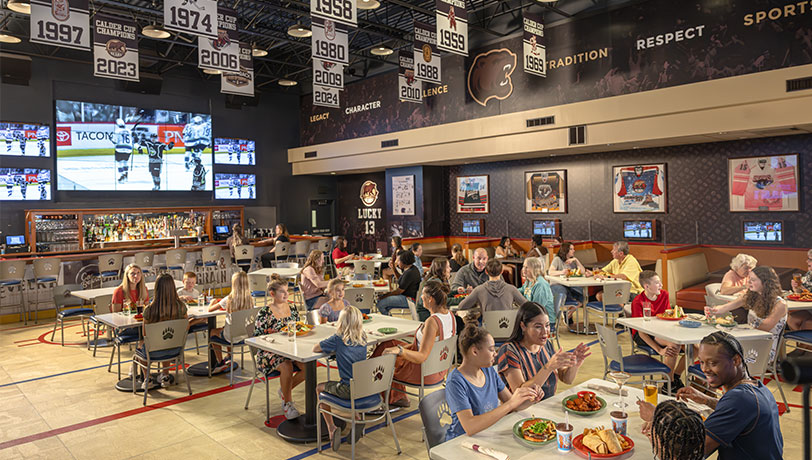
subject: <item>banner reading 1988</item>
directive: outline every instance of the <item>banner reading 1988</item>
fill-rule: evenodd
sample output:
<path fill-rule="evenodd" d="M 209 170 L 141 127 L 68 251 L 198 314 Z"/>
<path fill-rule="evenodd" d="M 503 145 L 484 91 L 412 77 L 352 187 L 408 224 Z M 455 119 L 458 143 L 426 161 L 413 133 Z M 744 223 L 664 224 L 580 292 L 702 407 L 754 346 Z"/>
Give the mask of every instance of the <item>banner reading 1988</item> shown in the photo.
<path fill-rule="evenodd" d="M 137 26 L 134 21 L 96 13 L 93 19 L 94 65 L 94 76 L 135 81 L 139 81 L 139 63 L 137 43 Z"/>
<path fill-rule="evenodd" d="M 354 27 L 357 25 L 357 17 L 356 0 L 310 0 L 311 17 L 318 17 L 324 19 L 329 19 Z"/>
<path fill-rule="evenodd" d="M 401 101 L 407 101 L 411 102 L 422 103 L 422 82 L 415 79 L 414 70 L 414 54 L 408 51 L 402 50 L 399 53 L 398 96 Z"/>
<path fill-rule="evenodd" d="M 312 26 L 312 58 L 324 60 L 339 64 L 348 65 L 349 61 L 348 35 L 346 29 L 341 25 L 329 19 L 322 19 L 313 17 L 311 22 Z"/>
<path fill-rule="evenodd" d="M 185 32 L 200 36 L 216 39 L 218 35 L 217 11 L 218 9 L 216 0 L 164 0 L 164 27 L 169 30 L 180 32 Z"/>
<path fill-rule="evenodd" d="M 524 71 L 531 74 L 546 77 L 546 48 L 544 45 L 544 27 L 541 15 L 524 12 L 523 17 L 524 29 L 523 38 L 523 49 Z"/>
<path fill-rule="evenodd" d="M 223 72 L 221 76 L 221 92 L 224 93 L 247 96 L 254 96 L 254 83 L 253 64 L 252 49 L 249 43 L 239 43 L 240 59 L 240 70 L 237 72 Z"/>
<path fill-rule="evenodd" d="M 217 38 L 213 39 L 206 37 L 198 37 L 198 68 L 220 70 L 226 72 L 238 72 L 240 68 L 240 51 L 238 39 L 237 20 L 238 16 L 234 9 L 223 7 L 217 7 Z"/>
<path fill-rule="evenodd" d="M 465 56 L 468 56 L 468 34 L 467 13 L 464 0 L 436 0 L 436 19 L 437 47 L 438 49 Z"/>
<path fill-rule="evenodd" d="M 77 49 L 82 50 L 90 50 L 90 41 L 88 0 L 31 0 L 30 37 L 31 42 Z"/>
<path fill-rule="evenodd" d="M 433 26 L 418 21 L 414 21 L 414 62 L 415 78 L 434 83 L 442 83 L 441 78 L 441 59 L 436 47 L 436 32 Z"/>

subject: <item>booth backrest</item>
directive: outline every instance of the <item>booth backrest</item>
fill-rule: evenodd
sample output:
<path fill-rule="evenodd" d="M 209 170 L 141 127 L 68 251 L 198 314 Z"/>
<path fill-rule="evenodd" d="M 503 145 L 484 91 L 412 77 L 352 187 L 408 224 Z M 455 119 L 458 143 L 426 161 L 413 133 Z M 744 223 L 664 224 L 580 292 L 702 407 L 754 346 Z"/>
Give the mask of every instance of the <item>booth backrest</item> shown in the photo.
<path fill-rule="evenodd" d="M 701 253 L 696 253 L 690 255 L 668 260 L 667 264 L 668 288 L 669 292 L 676 293 L 684 288 L 696 285 L 704 282 L 708 280 L 708 266 L 705 254 Z"/>
<path fill-rule="evenodd" d="M 574 256 L 586 267 L 592 266 L 598 262 L 596 251 L 593 247 L 585 249 L 576 250 Z"/>

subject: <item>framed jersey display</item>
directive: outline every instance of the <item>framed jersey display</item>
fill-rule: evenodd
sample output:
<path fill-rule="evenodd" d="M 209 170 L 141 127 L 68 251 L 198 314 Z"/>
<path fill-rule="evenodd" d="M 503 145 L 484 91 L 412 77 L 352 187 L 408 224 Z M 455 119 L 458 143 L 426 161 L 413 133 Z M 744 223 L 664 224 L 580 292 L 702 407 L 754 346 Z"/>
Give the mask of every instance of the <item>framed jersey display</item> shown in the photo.
<path fill-rule="evenodd" d="M 644 164 L 620 166 L 613 166 L 613 200 L 615 213 L 665 213 L 667 204 L 666 175 L 666 163 Z"/>
<path fill-rule="evenodd" d="M 489 175 L 477 175 L 475 176 L 459 176 L 456 181 L 457 213 L 489 213 Z"/>
<path fill-rule="evenodd" d="M 525 172 L 525 209 L 527 213 L 567 213 L 567 195 L 566 170 L 548 170 L 546 171 L 531 171 Z"/>
<path fill-rule="evenodd" d="M 728 158 L 729 206 L 731 212 L 795 211 L 800 211 L 798 189 L 799 174 L 797 153 L 781 155 L 739 158 Z"/>

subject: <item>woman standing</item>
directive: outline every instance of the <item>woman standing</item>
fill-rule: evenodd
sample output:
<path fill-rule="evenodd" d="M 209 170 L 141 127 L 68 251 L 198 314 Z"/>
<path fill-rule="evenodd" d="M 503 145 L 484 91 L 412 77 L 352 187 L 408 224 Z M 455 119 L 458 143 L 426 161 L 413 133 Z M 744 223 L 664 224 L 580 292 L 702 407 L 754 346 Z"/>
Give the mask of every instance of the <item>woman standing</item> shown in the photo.
<path fill-rule="evenodd" d="M 320 251 L 315 249 L 310 252 L 303 268 L 300 273 L 300 284 L 304 300 L 308 310 L 312 310 L 323 295 L 328 283 L 324 278 L 324 254 Z"/>

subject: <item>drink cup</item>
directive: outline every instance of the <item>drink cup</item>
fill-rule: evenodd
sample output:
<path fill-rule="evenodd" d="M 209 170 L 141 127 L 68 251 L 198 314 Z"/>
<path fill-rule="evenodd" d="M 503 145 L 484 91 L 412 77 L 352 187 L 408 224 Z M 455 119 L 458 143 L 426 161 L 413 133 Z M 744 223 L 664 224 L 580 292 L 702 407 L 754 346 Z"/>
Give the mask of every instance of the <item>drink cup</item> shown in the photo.
<path fill-rule="evenodd" d="M 296 335 L 296 322 L 294 321 L 289 321 L 287 324 L 287 330 L 288 340 L 291 341 L 295 341 Z"/>
<path fill-rule="evenodd" d="M 561 452 L 572 452 L 572 442 L 573 426 L 569 424 L 563 423 L 558 423 L 556 426 L 556 433 L 557 437 L 558 449 Z"/>
<path fill-rule="evenodd" d="M 645 401 L 650 403 L 656 406 L 658 403 L 658 387 L 656 383 L 652 382 L 646 382 L 643 389 Z"/>
<path fill-rule="evenodd" d="M 643 317 L 645 321 L 650 321 L 651 319 L 652 310 L 650 306 L 644 306 L 643 309 Z"/>
<path fill-rule="evenodd" d="M 612 429 L 617 433 L 621 435 L 626 435 L 628 418 L 628 414 L 623 411 L 613 411 L 610 413 L 610 417 L 612 425 Z"/>

